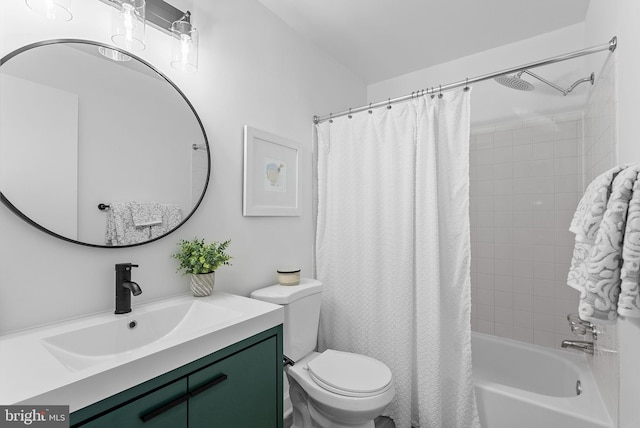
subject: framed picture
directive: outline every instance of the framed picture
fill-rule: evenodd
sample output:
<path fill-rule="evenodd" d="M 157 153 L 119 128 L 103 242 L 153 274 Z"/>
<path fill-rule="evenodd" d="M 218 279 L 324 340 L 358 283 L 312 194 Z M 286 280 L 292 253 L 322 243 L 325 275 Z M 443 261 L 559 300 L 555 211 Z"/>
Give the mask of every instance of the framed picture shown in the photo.
<path fill-rule="evenodd" d="M 244 183 L 243 216 L 299 216 L 301 211 L 299 199 L 299 158 L 300 154 L 298 146 L 295 142 L 283 138 L 245 125 L 244 130 Z"/>

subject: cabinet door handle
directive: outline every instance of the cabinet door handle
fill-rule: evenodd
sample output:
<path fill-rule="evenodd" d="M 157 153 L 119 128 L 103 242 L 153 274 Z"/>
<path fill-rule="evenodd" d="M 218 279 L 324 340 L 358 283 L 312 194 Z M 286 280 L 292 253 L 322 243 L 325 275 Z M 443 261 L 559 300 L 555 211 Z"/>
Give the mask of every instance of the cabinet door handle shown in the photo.
<path fill-rule="evenodd" d="M 223 374 L 205 384 L 197 388 L 190 393 L 190 396 L 193 397 L 209 389 L 226 380 L 227 380 L 228 376 L 225 374 Z"/>
<path fill-rule="evenodd" d="M 142 421 L 146 423 L 150 420 L 171 409 L 176 406 L 186 401 L 190 398 L 190 394 L 187 393 L 183 395 L 144 415 L 141 416 Z"/>

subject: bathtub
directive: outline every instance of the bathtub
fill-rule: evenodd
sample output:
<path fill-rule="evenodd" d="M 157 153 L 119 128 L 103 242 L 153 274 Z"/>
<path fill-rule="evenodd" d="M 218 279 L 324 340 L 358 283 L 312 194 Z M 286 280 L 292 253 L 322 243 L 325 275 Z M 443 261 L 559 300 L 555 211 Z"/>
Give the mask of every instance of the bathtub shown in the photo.
<path fill-rule="evenodd" d="M 482 428 L 614 428 L 610 419 L 599 393 L 585 356 L 473 332 L 472 337 L 472 368 L 476 398 Z M 577 394 L 577 384 L 579 380 L 581 393 Z"/>

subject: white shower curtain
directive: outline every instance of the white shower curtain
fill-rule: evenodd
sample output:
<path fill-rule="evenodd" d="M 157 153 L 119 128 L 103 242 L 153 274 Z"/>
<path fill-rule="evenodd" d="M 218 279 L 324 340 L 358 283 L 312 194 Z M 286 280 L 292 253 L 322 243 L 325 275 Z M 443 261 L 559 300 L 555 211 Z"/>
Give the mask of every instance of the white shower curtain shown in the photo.
<path fill-rule="evenodd" d="M 393 372 L 396 396 L 386 411 L 399 428 L 479 428 L 471 375 L 470 322 L 470 272 L 469 185 L 469 91 L 446 92 L 442 98 L 423 97 L 384 108 L 335 119 L 318 125 L 318 207 L 316 253 L 317 277 L 324 283 L 319 344 L 320 351 L 329 348 L 369 355 L 387 364 Z"/>

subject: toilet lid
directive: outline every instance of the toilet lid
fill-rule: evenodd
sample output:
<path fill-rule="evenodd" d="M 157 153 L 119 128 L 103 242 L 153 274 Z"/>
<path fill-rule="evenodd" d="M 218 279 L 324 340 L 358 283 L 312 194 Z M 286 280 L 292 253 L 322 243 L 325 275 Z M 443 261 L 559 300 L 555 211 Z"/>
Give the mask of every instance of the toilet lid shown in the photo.
<path fill-rule="evenodd" d="M 307 364 L 310 376 L 318 385 L 327 390 L 341 395 L 357 397 L 366 397 L 380 394 L 390 388 L 392 379 L 391 371 L 385 364 L 373 358 L 357 354 L 332 350 L 326 350 Z"/>

